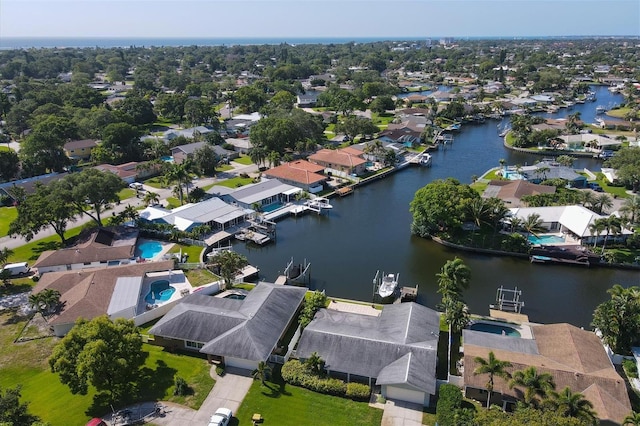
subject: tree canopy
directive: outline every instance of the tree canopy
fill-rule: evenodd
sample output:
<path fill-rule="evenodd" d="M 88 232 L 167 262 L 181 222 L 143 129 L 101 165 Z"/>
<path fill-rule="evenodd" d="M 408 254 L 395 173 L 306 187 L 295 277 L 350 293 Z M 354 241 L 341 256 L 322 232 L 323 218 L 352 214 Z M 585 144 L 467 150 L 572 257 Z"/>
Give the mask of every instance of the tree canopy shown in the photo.
<path fill-rule="evenodd" d="M 602 339 L 615 353 L 625 355 L 630 354 L 632 345 L 638 341 L 638 336 L 640 336 L 640 288 L 636 286 L 625 288 L 618 284 L 616 284 L 607 291 L 611 298 L 597 306 L 594 312 L 591 325 L 599 330 L 602 334 Z"/>
<path fill-rule="evenodd" d="M 54 349 L 49 361 L 52 372 L 58 373 L 62 383 L 68 386 L 73 394 L 87 394 L 90 384 L 99 391 L 107 394 L 112 403 L 135 392 L 135 384 L 140 369 L 143 365 L 147 354 L 142 349 L 142 339 L 133 321 L 120 318 L 112 322 L 107 316 L 101 316 L 91 320 L 79 319 L 74 326 Z"/>

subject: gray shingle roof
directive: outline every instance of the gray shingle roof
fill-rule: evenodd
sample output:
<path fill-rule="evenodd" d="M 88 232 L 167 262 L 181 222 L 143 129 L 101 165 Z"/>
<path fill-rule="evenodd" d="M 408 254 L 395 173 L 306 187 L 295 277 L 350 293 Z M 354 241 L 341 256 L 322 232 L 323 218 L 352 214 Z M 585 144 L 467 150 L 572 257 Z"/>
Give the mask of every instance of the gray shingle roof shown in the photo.
<path fill-rule="evenodd" d="M 302 302 L 307 289 L 303 288 L 277 285 L 263 282 L 255 287 L 244 300 L 236 300 L 193 294 L 185 298 L 168 313 L 148 333 L 169 338 L 206 343 L 200 352 L 214 355 L 234 357 L 254 361 L 266 360 L 277 343 Z"/>
<path fill-rule="evenodd" d="M 381 315 L 377 317 L 321 309 L 313 320 L 306 328 L 299 342 L 296 354 L 302 358 L 307 358 L 316 351 L 326 363 L 326 367 L 330 370 L 370 377 L 381 377 L 385 384 L 398 383 L 405 383 L 431 394 L 435 393 L 435 371 L 439 326 L 439 314 L 429 308 L 413 303 L 385 306 Z"/>

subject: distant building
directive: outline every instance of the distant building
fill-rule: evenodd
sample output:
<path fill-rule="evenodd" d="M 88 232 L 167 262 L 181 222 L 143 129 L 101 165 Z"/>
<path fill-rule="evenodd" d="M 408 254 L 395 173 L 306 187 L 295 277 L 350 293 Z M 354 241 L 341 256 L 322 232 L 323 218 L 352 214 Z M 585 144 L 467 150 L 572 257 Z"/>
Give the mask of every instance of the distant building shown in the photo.
<path fill-rule="evenodd" d="M 323 183 L 327 181 L 328 177 L 323 174 L 325 167 L 303 160 L 295 160 L 267 170 L 263 173 L 265 177 L 276 179 L 284 183 L 296 186 L 308 192 L 315 193 L 322 191 L 323 187 Z"/>
<path fill-rule="evenodd" d="M 362 157 L 362 152 L 351 148 L 337 149 L 339 150 L 322 149 L 308 157 L 309 161 L 324 167 L 330 171 L 342 172 L 351 175 L 358 175 L 363 174 L 366 170 L 366 161 Z"/>
<path fill-rule="evenodd" d="M 91 139 L 86 139 L 84 140 L 77 140 L 71 141 L 66 143 L 63 148 L 65 153 L 70 159 L 75 160 L 80 159 L 85 160 L 90 158 L 92 150 L 98 145 L 98 141 Z"/>

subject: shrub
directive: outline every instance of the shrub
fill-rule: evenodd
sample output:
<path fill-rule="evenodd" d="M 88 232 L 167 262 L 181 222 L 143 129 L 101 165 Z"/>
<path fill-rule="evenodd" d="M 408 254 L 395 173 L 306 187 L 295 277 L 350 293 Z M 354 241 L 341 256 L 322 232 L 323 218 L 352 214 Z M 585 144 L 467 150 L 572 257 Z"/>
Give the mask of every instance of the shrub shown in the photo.
<path fill-rule="evenodd" d="M 324 308 L 326 304 L 327 299 L 325 294 L 318 291 L 314 291 L 306 300 L 303 308 L 299 318 L 300 325 L 303 329 L 312 321 L 316 313 L 320 308 Z"/>
<path fill-rule="evenodd" d="M 369 386 L 365 384 L 352 382 L 347 384 L 346 389 L 346 397 L 359 401 L 364 401 L 368 400 L 370 396 L 371 390 Z"/>
<path fill-rule="evenodd" d="M 637 365 L 635 361 L 635 360 L 628 359 L 624 359 L 622 363 L 624 370 L 626 374 L 629 378 L 638 378 L 638 374 Z"/>
<path fill-rule="evenodd" d="M 313 374 L 306 365 L 297 360 L 291 360 L 284 364 L 281 370 L 281 374 L 284 381 L 292 385 L 303 387 L 316 392 L 332 395 L 341 396 L 345 395 L 347 386 L 343 381 L 331 378 L 321 378 Z"/>
<path fill-rule="evenodd" d="M 175 378 L 175 386 L 173 394 L 176 396 L 184 396 L 190 393 L 191 389 L 184 378 L 177 376 Z"/>
<path fill-rule="evenodd" d="M 455 412 L 461 407 L 462 401 L 462 394 L 459 388 L 450 384 L 444 384 L 439 387 L 438 399 L 436 407 L 436 416 L 438 425 L 445 426 L 456 426 L 455 417 Z"/>

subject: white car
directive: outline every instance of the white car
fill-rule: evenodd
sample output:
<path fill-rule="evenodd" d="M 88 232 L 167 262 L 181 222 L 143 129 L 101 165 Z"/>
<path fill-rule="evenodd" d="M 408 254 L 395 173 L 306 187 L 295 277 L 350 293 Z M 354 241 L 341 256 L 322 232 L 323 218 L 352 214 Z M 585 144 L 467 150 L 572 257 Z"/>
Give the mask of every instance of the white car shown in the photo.
<path fill-rule="evenodd" d="M 216 411 L 209 421 L 209 426 L 227 426 L 232 418 L 232 411 L 227 408 L 220 408 L 216 410 Z"/>

